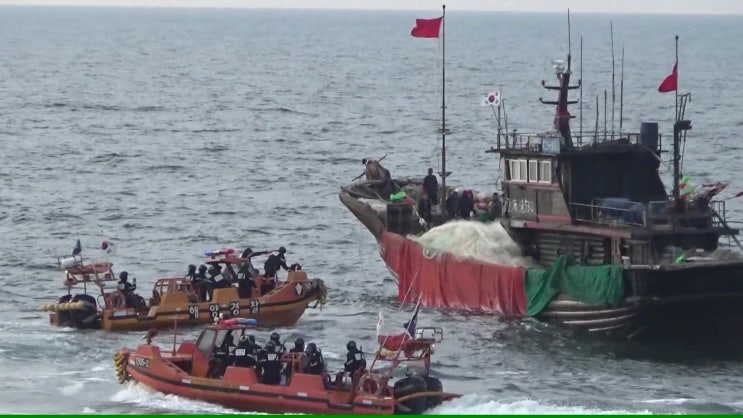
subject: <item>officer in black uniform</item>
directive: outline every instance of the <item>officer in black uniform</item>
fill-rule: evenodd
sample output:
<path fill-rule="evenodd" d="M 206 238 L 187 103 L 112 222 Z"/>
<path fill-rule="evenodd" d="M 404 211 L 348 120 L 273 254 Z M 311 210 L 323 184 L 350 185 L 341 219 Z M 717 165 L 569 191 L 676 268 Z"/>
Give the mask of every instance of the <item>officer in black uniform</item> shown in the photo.
<path fill-rule="evenodd" d="M 280 354 L 276 352 L 276 347 L 273 341 L 269 341 L 264 349 L 259 356 L 258 365 L 260 371 L 262 383 L 269 384 L 279 384 L 281 381 L 281 376 L 282 364 L 280 360 Z"/>
<path fill-rule="evenodd" d="M 257 364 L 257 354 L 256 350 L 258 347 L 251 340 L 252 335 L 244 334 L 240 339 L 240 341 L 234 351 L 234 365 L 240 367 L 255 367 Z"/>
<path fill-rule="evenodd" d="M 355 341 L 352 340 L 347 343 L 347 359 L 344 365 L 344 368 L 348 375 L 353 376 L 355 371 L 367 368 L 366 367 L 366 362 L 362 351 L 357 348 Z"/>
<path fill-rule="evenodd" d="M 324 371 L 324 361 L 321 353 L 316 347 L 315 343 L 308 343 L 306 350 L 307 362 L 304 368 L 303 372 L 309 374 L 321 375 Z"/>

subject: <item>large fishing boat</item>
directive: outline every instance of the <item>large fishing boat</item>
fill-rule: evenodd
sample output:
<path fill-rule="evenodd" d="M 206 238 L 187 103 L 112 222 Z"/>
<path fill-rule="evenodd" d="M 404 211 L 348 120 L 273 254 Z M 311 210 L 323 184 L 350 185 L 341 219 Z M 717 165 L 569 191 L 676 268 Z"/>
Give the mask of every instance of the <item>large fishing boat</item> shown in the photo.
<path fill-rule="evenodd" d="M 228 319 L 219 321 L 203 330 L 196 341 L 185 341 L 170 350 L 151 344 L 152 333 L 148 333 L 148 341 L 134 349 L 120 349 L 114 357 L 114 365 L 120 384 L 133 380 L 159 391 L 248 411 L 275 413 L 352 414 L 371 414 L 420 413 L 445 401 L 462 395 L 443 392 L 441 381 L 429 374 L 431 357 L 434 344 L 441 341 L 443 334 L 440 328 L 419 328 L 414 335 L 379 337 L 380 346 L 374 362 L 390 364 L 391 368 L 362 367 L 350 375 L 341 371 L 332 378 L 327 369 L 314 371 L 306 368 L 308 354 L 302 352 L 278 354 L 260 349 L 249 343 L 249 332 L 254 320 Z M 274 383 L 268 376 L 268 361 L 284 363 L 283 376 Z M 406 376 L 399 378 L 392 384 L 394 369 L 400 365 L 409 365 Z M 247 355 L 259 357 L 257 362 L 236 362 L 234 358 Z M 241 341 L 240 345 L 233 347 L 229 341 Z"/>
<path fill-rule="evenodd" d="M 59 266 L 65 273 L 67 292 L 54 303 L 44 304 L 41 309 L 50 313 L 51 325 L 84 329 L 103 329 L 107 331 L 136 330 L 171 327 L 175 319 L 184 325 L 209 323 L 221 314 L 258 319 L 267 326 L 289 326 L 296 323 L 308 307 L 314 307 L 325 303 L 327 290 L 320 278 L 310 279 L 297 263 L 292 266 L 285 280 L 280 281 L 270 290 L 262 285 L 263 278 L 260 274 L 252 278 L 244 277 L 246 269 L 241 268 L 248 260 L 240 258 L 232 249 L 207 252 L 206 264 L 221 266 L 227 274 L 236 280 L 224 280 L 225 286 L 210 286 L 209 291 L 204 291 L 190 278 L 182 276 L 157 278 L 148 301 L 132 291 L 127 290 L 127 286 L 118 280 L 112 269 L 113 263 L 106 261 L 85 262 L 80 254 L 59 258 Z M 253 285 L 249 294 L 232 285 L 249 279 Z M 133 284 L 136 289 L 136 278 Z"/>
<path fill-rule="evenodd" d="M 700 334 L 741 335 L 743 315 L 743 259 L 740 252 L 724 241 L 731 239 L 741 248 L 737 230 L 728 226 L 724 200 L 713 200 L 727 185 L 717 182 L 694 188 L 682 170 L 681 146 L 692 126 L 685 113 L 690 94 L 678 95 L 676 67 L 672 75 L 677 98 L 672 141 L 673 190 L 668 194 L 658 171 L 664 151 L 658 123 L 642 122 L 639 133 L 617 131 L 571 133 L 569 105 L 577 102 L 567 95 L 581 84 L 571 86 L 571 55 L 566 60 L 555 64 L 558 86 L 541 85 L 559 95 L 555 101 L 539 100 L 557 108 L 553 129 L 532 134 L 518 135 L 487 151 L 500 155 L 503 210 L 498 227 L 504 229 L 523 254 L 531 258 L 536 266 L 502 265 L 490 260 L 474 259 L 428 247 L 408 238 L 411 229 L 398 227 L 402 222 L 379 221 L 370 228 L 380 243 L 383 258 L 398 280 L 401 297 L 407 293 L 423 295 L 423 303 L 429 306 L 480 308 L 511 316 L 532 316 L 589 331 L 631 337 L 649 335 L 683 337 Z M 342 193 L 341 200 L 361 219 Z M 414 215 L 405 222 L 416 223 Z"/>

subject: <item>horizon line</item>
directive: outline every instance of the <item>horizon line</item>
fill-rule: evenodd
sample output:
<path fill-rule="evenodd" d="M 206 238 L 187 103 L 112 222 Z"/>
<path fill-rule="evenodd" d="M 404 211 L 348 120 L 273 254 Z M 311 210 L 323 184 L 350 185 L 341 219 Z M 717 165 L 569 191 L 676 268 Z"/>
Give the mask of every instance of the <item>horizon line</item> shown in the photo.
<path fill-rule="evenodd" d="M 252 10 L 317 10 L 340 11 L 401 11 L 409 12 L 442 10 L 435 8 L 412 8 L 408 7 L 392 8 L 387 7 L 379 8 L 362 6 L 358 7 L 313 6 L 297 7 L 287 6 L 283 7 L 279 5 L 267 6 L 211 4 L 169 4 L 156 1 L 149 1 L 144 4 L 121 4 L 108 2 L 103 4 L 86 4 L 79 2 L 54 3 L 55 0 L 48 2 L 31 2 L 20 0 L 0 0 L 0 7 L 35 7 L 88 8 L 103 8 L 112 9 L 116 8 L 135 9 L 218 9 L 233 10 L 237 9 Z M 729 13 L 713 12 L 704 13 L 679 11 L 675 12 L 663 11 L 583 11 L 570 9 L 570 14 L 593 15 L 642 15 L 665 16 L 723 16 L 734 17 L 743 16 L 743 12 L 733 12 Z M 480 9 L 470 8 L 453 10 L 447 6 L 447 12 L 509 13 L 546 14 L 559 14 L 566 13 L 568 9 L 560 11 L 556 10 L 515 10 L 506 8 L 502 9 Z"/>

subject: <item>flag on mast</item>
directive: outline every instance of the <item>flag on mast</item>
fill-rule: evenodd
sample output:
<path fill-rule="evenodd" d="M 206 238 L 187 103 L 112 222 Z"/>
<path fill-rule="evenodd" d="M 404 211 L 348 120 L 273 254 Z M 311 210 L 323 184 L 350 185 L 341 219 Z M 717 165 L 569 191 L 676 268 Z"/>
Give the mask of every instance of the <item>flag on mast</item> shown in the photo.
<path fill-rule="evenodd" d="M 677 90 L 678 76 L 678 61 L 676 61 L 673 67 L 672 73 L 665 78 L 659 86 L 658 91 L 662 93 L 669 92 Z"/>
<path fill-rule="evenodd" d="M 482 98 L 481 103 L 482 106 L 491 106 L 496 108 L 500 106 L 501 99 L 501 95 L 500 91 L 494 91 Z"/>
<path fill-rule="evenodd" d="M 75 246 L 72 252 L 72 254 L 73 256 L 78 255 L 81 253 L 81 243 L 79 239 L 80 238 L 78 238 Z"/>
<path fill-rule="evenodd" d="M 416 19 L 416 26 L 411 30 L 411 34 L 413 37 L 426 38 L 438 38 L 443 17 L 432 19 Z"/>

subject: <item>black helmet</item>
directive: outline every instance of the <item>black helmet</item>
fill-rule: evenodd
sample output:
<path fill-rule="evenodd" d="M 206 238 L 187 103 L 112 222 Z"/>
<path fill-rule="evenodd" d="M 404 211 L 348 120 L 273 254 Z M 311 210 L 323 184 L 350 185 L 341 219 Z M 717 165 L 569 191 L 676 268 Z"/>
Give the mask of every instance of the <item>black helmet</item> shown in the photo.
<path fill-rule="evenodd" d="M 295 347 L 299 348 L 303 348 L 305 343 L 303 339 L 300 337 L 295 340 Z"/>
<path fill-rule="evenodd" d="M 220 264 L 214 264 L 213 266 L 216 271 L 221 271 L 222 267 Z"/>
<path fill-rule="evenodd" d="M 313 353 L 317 351 L 316 344 L 314 343 L 309 343 L 306 348 L 306 353 L 309 354 Z"/>
<path fill-rule="evenodd" d="M 250 336 L 249 334 L 243 334 L 240 338 L 240 342 L 245 342 L 249 340 Z"/>
<path fill-rule="evenodd" d="M 280 341 L 280 336 L 277 332 L 273 332 L 270 336 L 270 341 L 274 342 L 275 343 L 279 343 Z"/>
<path fill-rule="evenodd" d="M 192 264 L 191 263 L 188 267 L 188 273 L 195 273 L 196 271 L 196 266 Z"/>
<path fill-rule="evenodd" d="M 122 280 L 127 280 L 128 276 L 128 273 L 126 271 L 122 271 L 121 273 L 120 271 L 119 278 Z"/>
<path fill-rule="evenodd" d="M 249 247 L 248 247 L 243 251 L 242 256 L 242 257 L 246 257 L 253 253 L 253 250 Z"/>
<path fill-rule="evenodd" d="M 266 350 L 270 352 L 272 352 L 275 350 L 276 346 L 274 342 L 272 341 L 268 341 L 266 345 Z"/>
<path fill-rule="evenodd" d="M 367 159 L 365 158 L 362 159 L 362 164 L 365 165 L 367 164 Z"/>
<path fill-rule="evenodd" d="M 349 351 L 356 350 L 356 345 L 355 341 L 351 340 L 347 343 L 347 346 L 346 346 Z"/>
<path fill-rule="evenodd" d="M 286 253 L 286 251 L 285 247 L 281 246 L 283 247 L 278 248 L 280 249 L 278 250 L 280 254 L 282 254 Z"/>
<path fill-rule="evenodd" d="M 207 267 L 204 265 L 200 265 L 198 269 L 199 272 L 201 273 L 205 273 L 207 271 Z"/>

